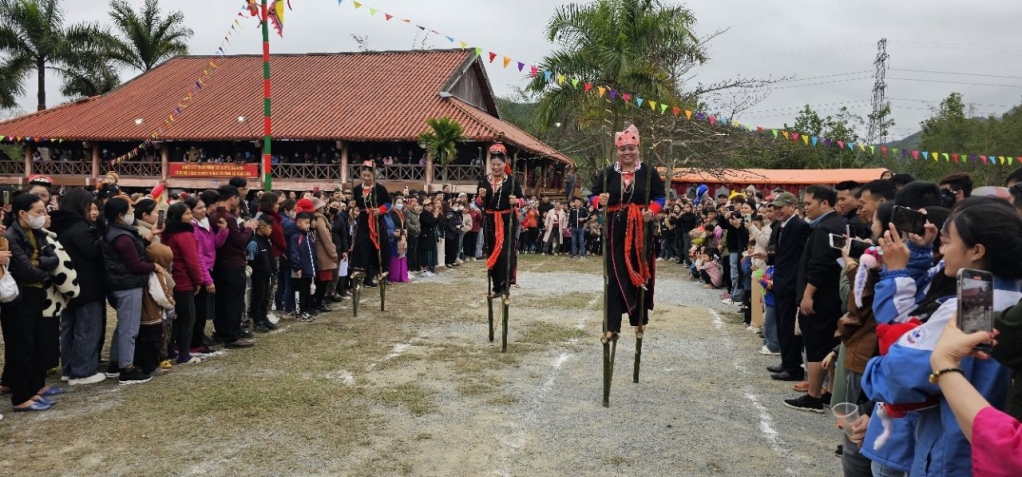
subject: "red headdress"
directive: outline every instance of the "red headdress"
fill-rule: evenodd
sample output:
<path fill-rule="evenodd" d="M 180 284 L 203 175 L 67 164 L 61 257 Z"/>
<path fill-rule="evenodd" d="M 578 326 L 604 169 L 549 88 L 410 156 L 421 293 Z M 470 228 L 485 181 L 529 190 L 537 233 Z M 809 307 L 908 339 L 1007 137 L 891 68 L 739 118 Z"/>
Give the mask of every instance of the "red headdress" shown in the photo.
<path fill-rule="evenodd" d="M 633 125 L 631 125 L 623 131 L 615 133 L 615 146 L 620 147 L 626 145 L 630 145 L 639 146 L 640 142 L 639 133 L 638 129 Z"/>
<path fill-rule="evenodd" d="M 491 158 L 498 158 L 505 162 L 505 166 L 504 171 L 508 176 L 512 176 L 513 172 L 510 166 L 507 162 L 507 152 L 506 148 L 503 144 L 499 143 L 494 143 L 489 149 L 489 151 Z"/>

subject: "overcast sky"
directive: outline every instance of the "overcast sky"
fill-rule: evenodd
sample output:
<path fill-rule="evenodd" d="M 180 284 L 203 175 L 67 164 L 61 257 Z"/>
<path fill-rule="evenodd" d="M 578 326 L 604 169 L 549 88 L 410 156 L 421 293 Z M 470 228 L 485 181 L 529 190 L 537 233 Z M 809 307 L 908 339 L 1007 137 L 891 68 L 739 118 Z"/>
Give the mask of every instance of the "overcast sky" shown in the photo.
<path fill-rule="evenodd" d="M 703 36 L 719 29 L 730 29 L 710 44 L 711 61 L 694 71 L 694 81 L 706 83 L 736 77 L 767 78 L 794 77 L 798 80 L 777 84 L 767 98 L 737 119 L 745 123 L 769 127 L 792 123 L 800 108 L 808 103 L 823 115 L 833 114 L 843 105 L 864 116 L 870 111 L 876 43 L 882 36 L 889 39 L 888 93 L 896 122 L 891 138 L 898 139 L 919 129 L 918 123 L 930 114 L 929 108 L 954 91 L 962 92 L 979 114 L 1002 113 L 1022 97 L 1022 63 L 1011 60 L 1022 53 L 1022 42 L 1013 39 L 1012 19 L 1022 18 L 1022 2 L 1007 0 L 972 2 L 945 0 L 793 0 L 768 2 L 759 0 L 699 0 L 686 3 L 698 19 L 697 34 Z M 271 50 L 280 53 L 332 52 L 357 50 L 353 35 L 365 36 L 372 50 L 418 49 L 423 43 L 423 31 L 395 19 L 385 23 L 384 12 L 400 17 L 527 64 L 537 63 L 555 47 L 545 40 L 544 29 L 556 6 L 572 2 L 560 0 L 370 0 L 356 11 L 350 0 L 291 0 L 294 10 L 287 12 L 284 38 L 273 36 Z M 184 10 L 187 25 L 196 32 L 189 45 L 193 54 L 213 54 L 235 18 L 241 0 L 161 0 L 162 7 Z M 107 5 L 104 1 L 64 0 L 68 22 L 107 21 Z M 254 19 L 244 19 L 244 28 L 232 36 L 228 54 L 260 53 L 260 35 Z M 497 93 L 506 95 L 527 82 L 514 66 L 503 69 L 499 59 L 487 69 Z M 25 111 L 35 110 L 35 82 L 28 80 L 21 104 Z M 446 48 L 452 45 L 445 37 L 430 34 L 424 41 L 427 48 Z M 48 103 L 52 106 L 61 101 L 56 80 L 48 82 Z M 138 71 L 123 71 L 122 80 L 137 75 Z M 370 17 L 369 6 L 381 11 Z M 144 0 L 128 0 L 139 6 Z"/>

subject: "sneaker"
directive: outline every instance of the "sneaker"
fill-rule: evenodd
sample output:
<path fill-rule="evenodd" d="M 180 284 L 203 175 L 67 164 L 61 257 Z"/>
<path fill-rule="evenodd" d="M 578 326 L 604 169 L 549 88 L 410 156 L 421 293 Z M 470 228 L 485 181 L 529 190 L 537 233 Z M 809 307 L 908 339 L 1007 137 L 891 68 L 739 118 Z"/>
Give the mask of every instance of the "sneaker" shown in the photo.
<path fill-rule="evenodd" d="M 767 346 L 763 345 L 759 351 L 759 354 L 763 355 L 774 356 L 779 356 L 781 352 L 773 352 L 768 349 Z"/>
<path fill-rule="evenodd" d="M 270 313 L 267 315 L 267 319 L 270 323 L 275 324 L 279 322 L 279 317 L 277 317 L 275 313 Z"/>
<path fill-rule="evenodd" d="M 240 334 L 239 336 L 243 339 L 252 339 L 254 336 L 252 332 L 251 331 L 243 330 Z"/>
<path fill-rule="evenodd" d="M 132 366 L 122 371 L 119 376 L 119 385 L 129 385 L 143 383 L 151 381 L 152 377 L 145 374 L 133 366 Z"/>
<path fill-rule="evenodd" d="M 214 350 L 206 346 L 199 346 L 201 347 L 193 348 L 190 350 L 190 354 L 194 355 L 198 354 L 202 355 L 203 354 L 211 354 L 215 352 Z"/>
<path fill-rule="evenodd" d="M 839 444 L 836 448 L 834 452 L 835 456 L 839 457 L 839 458 L 843 456 L 843 445 Z"/>
<path fill-rule="evenodd" d="M 254 332 L 259 333 L 267 333 L 271 330 L 262 323 L 257 323 L 254 328 Z"/>
<path fill-rule="evenodd" d="M 784 400 L 784 406 L 797 410 L 822 414 L 824 412 L 823 405 L 823 400 L 820 398 L 814 398 L 807 394 L 805 394 L 798 398 Z"/>
<path fill-rule="evenodd" d="M 60 379 L 63 382 L 69 382 L 71 378 L 67 375 L 62 375 Z"/>
<path fill-rule="evenodd" d="M 226 347 L 231 348 L 249 348 L 254 346 L 253 342 L 242 339 L 226 344 Z"/>
<path fill-rule="evenodd" d="M 824 406 L 829 407 L 832 400 L 832 393 L 828 392 L 825 392 L 821 394 L 821 400 L 824 404 Z"/>
<path fill-rule="evenodd" d="M 752 325 L 747 329 L 751 332 L 755 333 L 759 333 L 761 330 L 761 328 L 757 326 Z"/>
<path fill-rule="evenodd" d="M 316 310 L 326 313 L 334 311 L 326 305 L 324 304 L 320 304 L 314 308 L 318 309 Z"/>
<path fill-rule="evenodd" d="M 84 385 L 93 384 L 101 382 L 106 379 L 107 375 L 98 372 L 93 375 L 88 377 L 82 378 L 69 378 L 69 385 L 73 386 L 80 385 Z"/>
<path fill-rule="evenodd" d="M 465 262 L 461 259 L 457 259 L 455 263 L 456 265 L 460 265 L 464 263 Z"/>
<path fill-rule="evenodd" d="M 106 372 L 105 373 L 105 377 L 110 378 L 115 378 L 120 377 L 121 371 L 116 363 L 111 362 Z"/>
<path fill-rule="evenodd" d="M 178 364 L 199 364 L 205 361 L 204 360 L 204 359 L 198 356 L 192 356 L 186 361 L 179 361 Z"/>
<path fill-rule="evenodd" d="M 273 330 L 277 330 L 278 326 L 272 322 L 270 321 L 265 321 L 261 323 L 263 324 L 262 325 L 272 331 Z"/>
<path fill-rule="evenodd" d="M 314 321 L 314 317 L 312 314 L 308 313 L 303 313 L 303 314 L 296 316 L 296 320 L 300 322 L 308 323 Z"/>

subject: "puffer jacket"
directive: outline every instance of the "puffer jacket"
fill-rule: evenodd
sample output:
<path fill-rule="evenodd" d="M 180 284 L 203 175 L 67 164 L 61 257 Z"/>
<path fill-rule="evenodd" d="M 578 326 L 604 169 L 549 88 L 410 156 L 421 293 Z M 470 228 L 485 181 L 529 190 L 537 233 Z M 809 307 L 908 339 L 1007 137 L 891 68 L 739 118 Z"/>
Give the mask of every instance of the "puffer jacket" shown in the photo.
<path fill-rule="evenodd" d="M 5 235 L 9 243 L 9 249 L 12 254 L 8 267 L 9 271 L 13 276 L 19 287 L 26 286 L 42 289 L 44 283 L 49 276 L 49 272 L 55 270 L 60 262 L 52 248 L 46 247 L 42 231 L 23 230 L 16 220 L 12 225 L 7 228 Z M 29 237 L 28 233 L 32 233 L 37 245 L 34 248 Z M 38 248 L 38 255 L 33 259 L 36 248 Z"/>
<path fill-rule="evenodd" d="M 216 250 L 222 246 L 228 237 L 228 232 L 226 228 L 221 229 L 217 232 L 213 232 L 207 221 L 203 222 L 193 219 L 192 223 L 193 227 L 193 234 L 198 245 L 198 257 L 204 283 L 212 283 L 210 272 L 215 263 L 216 254 Z"/>
<path fill-rule="evenodd" d="M 192 292 L 201 287 L 210 285 L 213 281 L 207 281 L 200 266 L 198 245 L 194 233 L 194 228 L 192 224 L 168 221 L 163 236 L 163 243 L 169 247 L 173 254 L 172 263 L 173 263 L 172 272 L 174 284 L 173 292 Z"/>
<path fill-rule="evenodd" d="M 97 300 L 102 300 L 106 295 L 104 269 L 100 235 L 96 228 L 92 225 L 80 214 L 64 210 L 58 210 L 51 213 L 51 231 L 57 234 L 57 240 L 63 245 L 71 260 L 77 273 L 80 294 L 70 302 L 74 304 L 86 303 Z"/>

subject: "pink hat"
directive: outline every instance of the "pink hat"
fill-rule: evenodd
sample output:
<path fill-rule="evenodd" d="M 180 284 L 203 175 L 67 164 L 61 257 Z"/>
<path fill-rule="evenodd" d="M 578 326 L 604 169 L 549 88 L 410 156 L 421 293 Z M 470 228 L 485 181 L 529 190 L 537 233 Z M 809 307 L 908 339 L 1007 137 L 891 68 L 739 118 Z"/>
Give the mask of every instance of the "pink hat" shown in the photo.
<path fill-rule="evenodd" d="M 313 203 L 310 199 L 304 198 L 299 200 L 296 204 L 296 211 L 300 213 L 305 212 L 310 213 L 314 211 Z"/>

